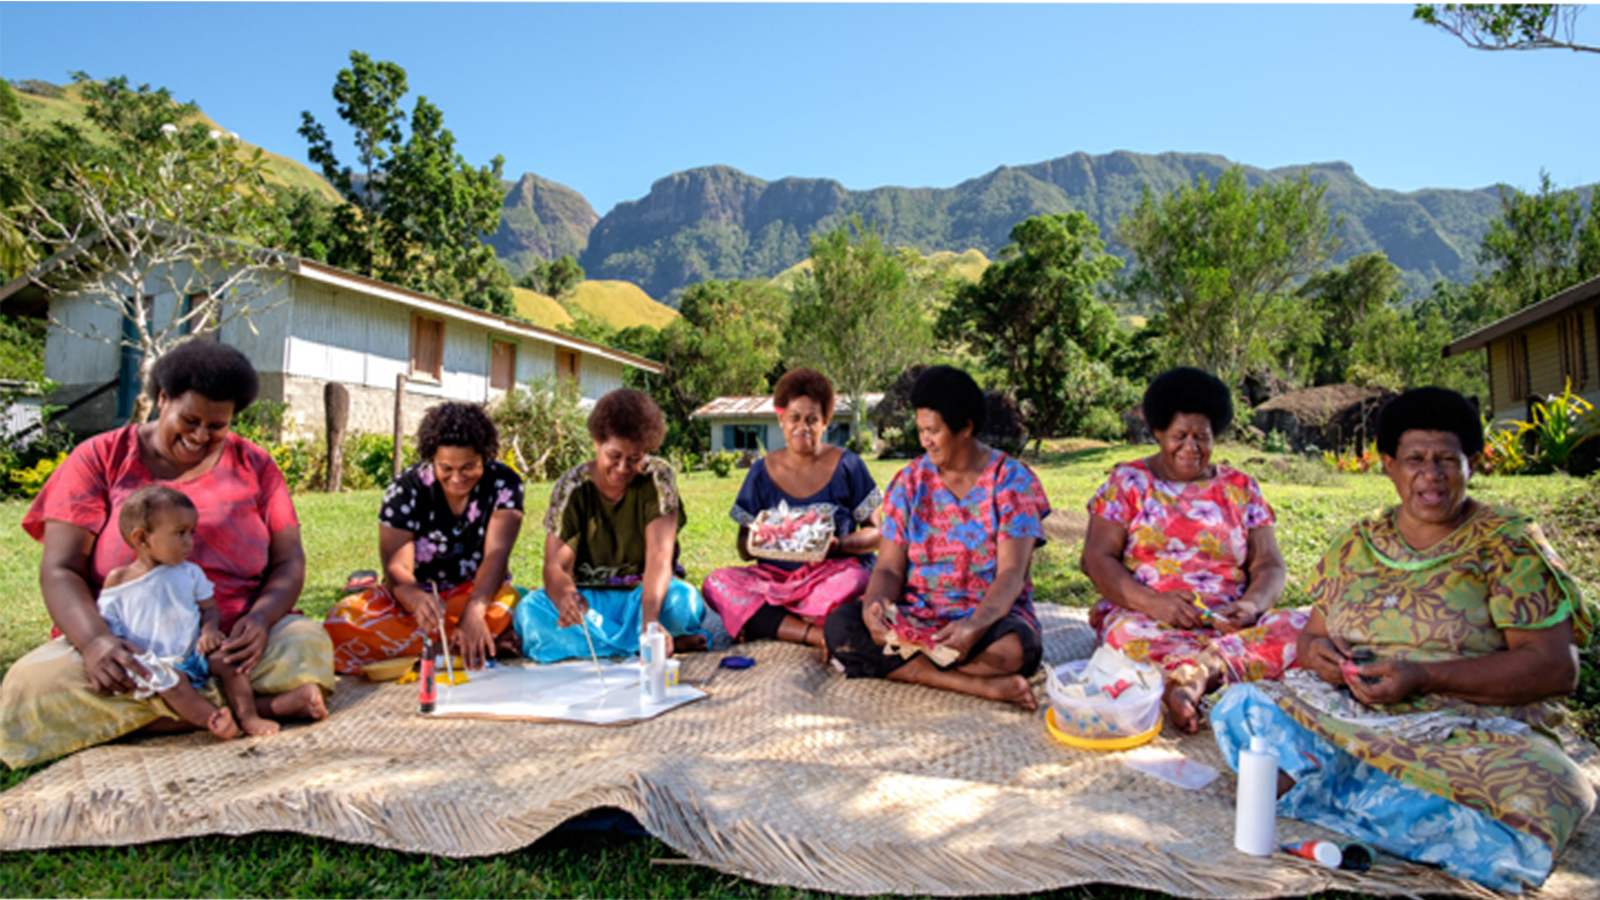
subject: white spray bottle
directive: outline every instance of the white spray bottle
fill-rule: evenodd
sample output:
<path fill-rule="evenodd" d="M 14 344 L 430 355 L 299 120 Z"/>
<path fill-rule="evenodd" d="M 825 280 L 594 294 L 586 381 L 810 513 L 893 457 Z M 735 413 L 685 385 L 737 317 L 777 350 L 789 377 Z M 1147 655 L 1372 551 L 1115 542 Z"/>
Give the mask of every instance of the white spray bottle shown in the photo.
<path fill-rule="evenodd" d="M 650 622 L 642 632 L 640 644 L 641 674 L 640 688 L 642 700 L 647 703 L 663 703 L 666 699 L 666 670 L 667 634 L 658 622 Z"/>
<path fill-rule="evenodd" d="M 1275 832 L 1278 757 L 1264 737 L 1252 735 L 1249 748 L 1239 751 L 1235 838 L 1236 850 L 1257 856 L 1270 856 L 1277 848 Z"/>

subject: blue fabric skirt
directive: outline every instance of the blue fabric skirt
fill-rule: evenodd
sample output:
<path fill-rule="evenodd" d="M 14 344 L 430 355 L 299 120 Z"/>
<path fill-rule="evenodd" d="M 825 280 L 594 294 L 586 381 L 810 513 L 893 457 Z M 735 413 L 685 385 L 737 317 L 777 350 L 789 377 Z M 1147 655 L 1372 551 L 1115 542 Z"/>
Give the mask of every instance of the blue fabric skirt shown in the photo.
<path fill-rule="evenodd" d="M 1248 746 L 1252 735 L 1264 736 L 1277 752 L 1280 769 L 1297 782 L 1278 802 L 1278 815 L 1310 822 L 1363 841 L 1398 857 L 1439 866 L 1448 873 L 1510 894 L 1542 884 L 1554 864 L 1550 848 L 1541 840 L 1512 828 L 1487 815 L 1401 781 L 1361 761 L 1296 722 L 1262 691 L 1249 683 L 1230 686 L 1210 714 L 1214 735 L 1229 765 L 1237 771 L 1239 750 Z"/>
<path fill-rule="evenodd" d="M 601 657 L 626 657 L 638 655 L 642 615 L 642 587 L 629 590 L 579 588 L 579 592 L 589 604 L 587 616 L 588 640 L 582 624 L 558 628 L 559 613 L 543 588 L 525 592 L 513 612 L 513 626 L 522 645 L 522 655 L 539 663 L 550 663 L 573 658 L 589 658 L 591 638 L 596 652 Z M 710 637 L 700 624 L 707 609 L 699 591 L 689 583 L 673 578 L 661 608 L 660 624 L 673 637 L 693 634 Z"/>

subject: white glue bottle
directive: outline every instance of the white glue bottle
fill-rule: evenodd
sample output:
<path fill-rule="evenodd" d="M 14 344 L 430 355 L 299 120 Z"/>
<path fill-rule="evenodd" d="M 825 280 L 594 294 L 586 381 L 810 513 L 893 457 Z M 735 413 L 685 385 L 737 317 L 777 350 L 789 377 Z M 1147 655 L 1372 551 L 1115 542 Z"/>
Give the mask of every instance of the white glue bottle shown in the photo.
<path fill-rule="evenodd" d="M 1252 735 L 1249 748 L 1239 751 L 1235 838 L 1235 848 L 1244 853 L 1257 856 L 1270 856 L 1276 850 L 1275 831 L 1278 758 L 1264 737 Z"/>
<path fill-rule="evenodd" d="M 649 703 L 661 703 L 666 701 L 666 649 L 667 634 L 658 622 L 650 622 L 642 633 L 640 644 L 641 674 L 640 688 L 642 701 Z"/>

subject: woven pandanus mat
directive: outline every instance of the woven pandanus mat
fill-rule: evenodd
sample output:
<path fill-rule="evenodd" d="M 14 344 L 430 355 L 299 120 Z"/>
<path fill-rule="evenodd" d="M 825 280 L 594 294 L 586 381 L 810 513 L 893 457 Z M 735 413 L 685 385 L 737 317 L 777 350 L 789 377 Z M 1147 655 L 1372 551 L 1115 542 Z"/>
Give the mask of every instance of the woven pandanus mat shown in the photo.
<path fill-rule="evenodd" d="M 2 850 L 133 843 L 202 835 L 284 831 L 449 857 L 486 856 L 523 847 L 578 813 L 607 805 L 627 810 L 655 835 L 693 861 L 762 882 L 844 893 L 983 894 L 1031 892 L 1084 883 L 1116 883 L 1189 897 L 1260 898 L 1339 888 L 1380 895 L 1497 896 L 1434 870 L 1389 859 L 1367 875 L 1330 871 L 1288 856 L 1256 860 L 1231 849 L 1233 777 L 1226 774 L 1201 791 L 1186 792 L 1122 766 L 1121 755 L 1074 750 L 1051 740 L 1040 715 L 918 686 L 843 679 L 802 647 L 762 641 L 739 648 L 759 661 L 749 671 L 718 670 L 716 653 L 684 657 L 683 679 L 708 684 L 709 698 L 641 724 L 612 727 L 466 719 L 426 719 L 415 714 L 415 687 L 343 679 L 324 723 L 290 727 L 277 736 L 221 742 L 197 734 L 102 746 L 67 758 L 0 796 Z M 1600 898 L 1600 827 L 1591 819 L 1537 897 Z M 1048 663 L 1088 656 L 1094 640 L 1083 611 L 1046 605 L 1041 608 Z M 1157 741 L 1226 771 L 1210 735 L 1178 739 L 1170 731 Z M 1281 840 L 1333 836 L 1315 827 L 1279 819 Z M 1600 784 L 1595 748 L 1574 744 L 1573 753 Z"/>

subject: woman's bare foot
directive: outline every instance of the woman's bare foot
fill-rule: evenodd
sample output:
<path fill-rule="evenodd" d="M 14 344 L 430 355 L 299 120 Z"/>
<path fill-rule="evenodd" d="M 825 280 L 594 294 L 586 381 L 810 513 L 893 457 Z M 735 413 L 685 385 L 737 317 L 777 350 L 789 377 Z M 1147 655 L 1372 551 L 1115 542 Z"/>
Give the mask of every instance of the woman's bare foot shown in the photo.
<path fill-rule="evenodd" d="M 227 740 L 238 737 L 241 732 L 230 710 L 223 708 L 217 710 L 207 718 L 206 727 L 211 733 L 220 739 Z"/>
<path fill-rule="evenodd" d="M 1163 700 L 1168 718 L 1179 731 L 1186 734 L 1194 734 L 1198 732 L 1200 723 L 1199 703 L 1203 696 L 1203 683 L 1198 681 L 1183 682 L 1169 681 L 1166 687 Z"/>
<path fill-rule="evenodd" d="M 239 724 L 245 733 L 252 736 L 263 736 L 277 734 L 281 727 L 278 722 L 256 715 L 240 715 Z"/>
<path fill-rule="evenodd" d="M 1038 702 L 1030 683 L 1019 674 L 982 677 L 977 679 L 981 686 L 979 695 L 998 701 L 1013 703 L 1028 711 L 1035 711 L 1038 707 Z"/>
<path fill-rule="evenodd" d="M 707 650 L 708 645 L 706 636 L 697 634 L 689 634 L 673 637 L 673 653 L 696 652 Z"/>
<path fill-rule="evenodd" d="M 262 719 L 305 718 L 318 721 L 327 718 L 328 712 L 320 687 L 314 683 L 307 683 L 284 693 L 256 697 L 257 713 Z"/>

